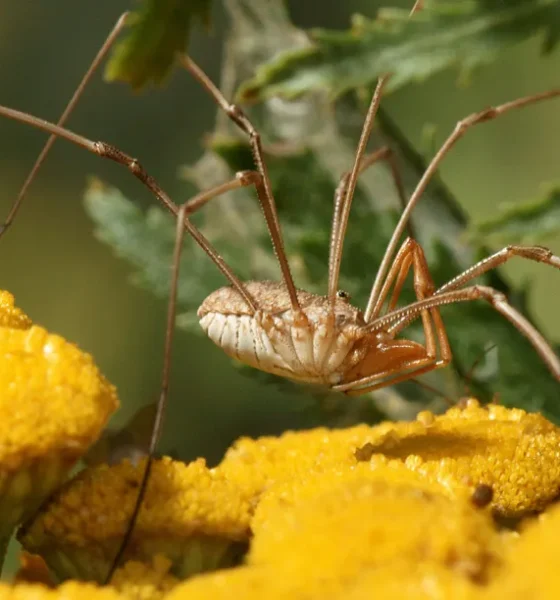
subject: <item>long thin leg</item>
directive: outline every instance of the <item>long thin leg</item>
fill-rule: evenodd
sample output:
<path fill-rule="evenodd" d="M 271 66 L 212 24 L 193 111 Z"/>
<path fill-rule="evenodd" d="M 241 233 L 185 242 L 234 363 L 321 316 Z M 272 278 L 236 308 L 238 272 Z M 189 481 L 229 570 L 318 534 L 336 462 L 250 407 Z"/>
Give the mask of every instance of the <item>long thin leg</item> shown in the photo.
<path fill-rule="evenodd" d="M 365 393 L 412 378 L 435 368 L 437 347 L 432 324 L 428 310 L 422 312 L 422 319 L 426 342 L 426 352 L 427 358 L 421 359 L 402 366 L 398 374 L 391 370 L 379 373 L 351 383 L 351 387 L 345 387 L 340 390 L 352 395 Z M 417 257 L 419 253 L 423 256 L 423 252 L 417 243 L 409 237 L 401 247 L 390 270 L 380 296 L 379 312 L 390 289 L 395 284 L 386 311 L 392 311 L 396 305 L 411 266 L 414 265 L 415 271 L 423 268 L 419 263 Z M 433 291 L 433 285 L 424 259 L 424 271 L 428 273 L 429 285 L 425 286 L 415 278 L 415 290 L 418 298 L 423 299 Z M 444 332 L 444 343 L 446 347 L 446 354 L 450 354 L 447 339 Z M 437 326 L 444 328 L 438 314 Z M 364 384 L 366 387 L 356 387 Z"/>
<path fill-rule="evenodd" d="M 536 328 L 520 313 L 509 304 L 504 294 L 490 287 L 478 285 L 474 285 L 466 288 L 437 294 L 426 299 L 415 302 L 406 307 L 394 311 L 376 319 L 368 324 L 367 328 L 371 331 L 384 330 L 392 323 L 397 322 L 399 330 L 410 323 L 409 318 L 419 314 L 426 309 L 454 303 L 481 299 L 485 300 L 512 323 L 531 343 L 556 379 L 560 380 L 560 361 L 549 344 Z M 390 333 L 398 333 L 395 328 Z"/>
<path fill-rule="evenodd" d="M 414 257 L 414 285 L 417 297 L 421 300 L 431 297 L 435 291 L 435 286 L 431 276 L 423 250 L 419 244 L 415 243 L 416 247 Z M 449 363 L 452 358 L 452 354 L 444 325 L 439 310 L 430 309 L 429 313 L 432 317 L 440 349 L 442 362 L 442 366 Z M 426 337 L 426 347 L 430 351 L 428 332 L 432 331 L 428 325 L 429 321 L 425 310 L 421 315 L 424 330 Z M 430 355 L 435 355 L 436 346 L 434 341 Z M 395 304 L 391 303 L 388 310 L 394 310 Z"/>
<path fill-rule="evenodd" d="M 414 265 L 414 288 L 418 301 L 433 296 L 435 288 L 422 248 L 413 238 L 407 238 L 401 247 L 390 270 L 381 292 L 379 304 L 377 308 L 377 314 L 379 314 L 390 288 L 394 284 L 393 291 L 387 307 L 387 312 L 390 313 L 394 311 L 404 283 L 411 265 Z M 443 323 L 438 310 L 430 311 L 443 355 L 448 362 L 451 358 L 451 352 Z M 428 316 L 428 311 L 423 311 L 421 315 L 426 339 L 426 348 L 429 356 L 435 355 L 436 345 L 431 322 Z"/>
<path fill-rule="evenodd" d="M 262 178 L 262 185 L 257 190 L 275 252 L 282 272 L 284 282 L 288 291 L 293 311 L 301 312 L 296 289 L 285 251 L 281 230 L 274 198 L 272 192 L 270 180 L 263 153 L 260 135 L 247 117 L 237 105 L 229 103 L 215 85 L 190 57 L 180 53 L 178 59 L 179 63 L 195 77 L 212 97 L 216 103 L 239 128 L 248 135 L 252 147 L 255 164 Z"/>
<path fill-rule="evenodd" d="M 415 291 L 418 299 L 422 299 L 432 294 L 434 287 L 421 247 L 411 238 L 407 238 L 401 247 L 389 272 L 380 295 L 379 313 L 392 286 L 393 290 L 387 306 L 387 311 L 392 311 L 395 307 L 410 269 L 414 265 L 415 276 L 414 281 Z M 435 353 L 435 340 L 431 323 L 429 318 L 428 311 L 423 311 L 422 317 L 426 338 L 426 348 L 429 356 Z"/>
<path fill-rule="evenodd" d="M 338 234 L 336 242 L 331 249 L 332 251 L 329 261 L 328 297 L 332 306 L 334 305 L 338 285 L 344 240 L 352 202 L 362 161 L 369 139 L 380 103 L 384 87 L 390 77 L 390 73 L 379 78 L 368 109 L 357 148 L 347 187 L 346 196 L 343 202 L 338 227 Z M 423 7 L 423 0 L 417 0 L 409 14 L 412 15 Z M 331 241 L 334 234 L 331 233 Z"/>
<path fill-rule="evenodd" d="M 134 508 L 129 520 L 127 528 L 106 578 L 105 584 L 109 583 L 114 573 L 121 563 L 132 536 L 147 488 L 155 455 L 162 431 L 169 390 L 173 339 L 174 337 L 180 262 L 188 210 L 186 203 L 178 211 L 175 243 L 173 257 L 171 284 L 170 294 L 168 304 L 163 367 L 161 387 L 148 453 Z"/>
<path fill-rule="evenodd" d="M 343 174 L 335 191 L 334 202 L 334 206 L 329 253 L 329 286 L 331 282 L 331 274 L 334 268 L 333 262 L 337 249 L 341 243 L 342 237 L 344 233 L 341 229 L 343 207 L 348 195 L 348 189 L 351 172 L 348 171 Z M 395 156 L 393 151 L 390 147 L 386 146 L 363 157 L 358 173 L 359 176 L 370 167 L 380 161 L 385 161 L 388 163 L 393 181 L 398 194 L 400 205 L 403 210 L 406 205 L 407 201 L 403 182 L 399 172 Z M 336 297 L 336 289 L 333 294 L 329 288 L 329 297 Z M 414 237 L 411 229 L 409 229 L 409 236 Z"/>
<path fill-rule="evenodd" d="M 415 378 L 439 368 L 446 366 L 446 362 L 440 359 L 434 358 L 428 358 L 410 362 L 406 367 L 408 371 L 404 373 L 391 371 L 382 372 L 365 381 L 357 380 L 352 387 L 338 386 L 334 387 L 333 390 L 343 392 L 348 396 L 361 395 L 382 388 L 394 385 Z M 364 387 L 359 387 L 360 383 Z"/>
<path fill-rule="evenodd" d="M 411 238 L 407 238 L 400 248 L 390 269 L 380 294 L 378 312 L 380 312 L 382 307 L 386 300 L 390 290 L 393 285 L 395 286 L 390 302 L 390 304 L 396 301 L 409 270 L 413 262 L 413 256 L 415 249 L 415 241 Z"/>
<path fill-rule="evenodd" d="M 450 281 L 439 288 L 436 292 L 436 294 L 444 293 L 463 286 L 464 284 L 485 273 L 498 267 L 514 257 L 519 257 L 550 265 L 560 269 L 560 257 L 556 256 L 547 248 L 540 246 L 531 246 L 509 245 L 492 255 L 482 260 L 454 278 Z"/>
<path fill-rule="evenodd" d="M 399 250 L 390 269 L 380 294 L 377 306 L 375 308 L 374 315 L 379 315 L 386 300 L 391 286 L 394 286 L 392 293 L 385 312 L 391 312 L 395 308 L 397 303 L 409 270 L 415 259 L 415 254 L 421 253 L 423 258 L 423 253 L 417 242 L 411 238 L 407 238 Z M 433 285 L 430 278 L 430 290 Z M 426 297 L 425 294 L 417 297 L 422 298 Z M 426 265 L 426 270 L 429 277 L 429 272 Z"/>
<path fill-rule="evenodd" d="M 0 115 L 25 123 L 49 133 L 59 136 L 101 157 L 106 158 L 125 166 L 170 212 L 177 216 L 179 211 L 177 206 L 158 184 L 153 177 L 149 175 L 138 161 L 110 144 L 99 141 L 95 142 L 64 128 L 25 113 L 0 105 Z M 236 275 L 202 233 L 186 217 L 185 222 L 185 228 L 195 240 L 198 245 L 205 251 L 218 268 L 242 296 L 252 311 L 256 312 L 257 304 Z M 235 188 L 256 184 L 255 178 L 251 175 L 246 178 L 246 173 L 254 173 L 250 172 L 240 172 L 234 180 L 217 186 L 198 195 L 199 203 L 201 198 L 209 198 Z"/>
<path fill-rule="evenodd" d="M 129 13 L 124 13 L 119 18 L 90 65 L 74 93 L 57 123 L 58 126 L 63 126 L 69 117 L 83 93 L 87 85 L 112 46 L 114 42 L 124 27 L 126 23 Z M 36 176 L 46 157 L 57 137 L 55 134 L 52 134 L 45 144 L 28 175 L 18 195 L 12 205 L 4 223 L 0 225 L 0 237 L 3 235 L 13 222 L 21 206 L 29 188 Z"/>
<path fill-rule="evenodd" d="M 560 269 L 560 257 L 556 256 L 547 248 L 540 246 L 530 246 L 510 245 L 477 263 L 436 290 L 434 296 L 457 289 L 473 279 L 503 264 L 514 257 L 519 257 L 550 265 Z M 409 324 L 414 317 L 402 319 L 402 322 L 392 326 L 391 330 L 397 332 L 401 330 Z"/>
<path fill-rule="evenodd" d="M 442 160 L 450 150 L 465 133 L 474 126 L 494 119 L 512 110 L 524 107 L 542 101 L 560 96 L 560 88 L 546 92 L 525 97 L 491 108 L 473 114 L 458 122 L 454 130 L 441 147 L 432 160 L 418 184 L 401 216 L 388 245 L 375 279 L 364 316 L 367 323 L 371 320 L 373 308 L 376 304 L 386 274 L 400 239 L 404 232 L 411 213 L 432 178 L 437 171 Z"/>
<path fill-rule="evenodd" d="M 353 395 L 367 392 L 404 381 L 441 367 L 446 366 L 451 361 L 452 355 L 444 325 L 438 310 L 428 307 L 418 312 L 422 320 L 425 339 L 426 357 L 408 362 L 402 365 L 398 372 L 391 370 L 373 374 L 355 381 L 336 386 L 335 390 L 340 391 Z M 435 289 L 422 248 L 417 242 L 408 238 L 399 251 L 394 263 L 400 260 L 402 266 L 396 280 L 393 296 L 389 304 L 389 311 L 395 305 L 404 280 L 410 267 L 409 256 L 412 255 L 414 271 L 414 289 L 420 302 L 431 298 Z M 394 264 L 382 289 L 386 295 L 390 284 L 389 280 L 395 268 Z M 440 359 L 437 357 L 439 344 Z"/>

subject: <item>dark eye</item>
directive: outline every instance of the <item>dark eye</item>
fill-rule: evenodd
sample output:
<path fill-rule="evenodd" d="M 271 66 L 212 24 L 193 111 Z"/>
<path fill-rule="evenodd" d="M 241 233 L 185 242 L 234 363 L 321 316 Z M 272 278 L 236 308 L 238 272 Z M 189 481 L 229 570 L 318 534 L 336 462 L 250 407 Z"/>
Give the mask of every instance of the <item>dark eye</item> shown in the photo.
<path fill-rule="evenodd" d="M 336 296 L 340 299 L 346 300 L 350 300 L 350 296 L 346 291 L 342 290 L 338 290 Z"/>

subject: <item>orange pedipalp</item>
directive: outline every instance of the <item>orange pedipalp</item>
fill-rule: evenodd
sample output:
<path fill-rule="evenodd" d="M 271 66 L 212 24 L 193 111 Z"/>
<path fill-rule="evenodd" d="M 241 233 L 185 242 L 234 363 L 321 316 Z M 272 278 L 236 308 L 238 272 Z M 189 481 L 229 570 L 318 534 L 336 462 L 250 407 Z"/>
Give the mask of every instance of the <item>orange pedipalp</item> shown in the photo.
<path fill-rule="evenodd" d="M 399 339 L 381 343 L 376 346 L 371 348 L 362 361 L 346 373 L 345 382 L 349 382 L 354 381 L 380 373 L 391 371 L 396 373 L 406 370 L 408 364 L 412 362 L 427 358 L 426 348 L 420 343 L 405 339 Z"/>

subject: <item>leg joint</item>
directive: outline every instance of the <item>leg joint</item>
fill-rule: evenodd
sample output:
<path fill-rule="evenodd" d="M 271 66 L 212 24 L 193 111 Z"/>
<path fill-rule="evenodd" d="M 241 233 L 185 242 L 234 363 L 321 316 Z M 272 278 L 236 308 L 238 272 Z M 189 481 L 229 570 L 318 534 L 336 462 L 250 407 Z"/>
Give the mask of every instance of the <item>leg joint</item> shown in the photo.
<path fill-rule="evenodd" d="M 261 174 L 259 172 L 252 170 L 244 170 L 236 173 L 235 177 L 239 181 L 241 185 L 246 186 L 254 185 L 258 186 L 262 184 L 263 179 Z"/>

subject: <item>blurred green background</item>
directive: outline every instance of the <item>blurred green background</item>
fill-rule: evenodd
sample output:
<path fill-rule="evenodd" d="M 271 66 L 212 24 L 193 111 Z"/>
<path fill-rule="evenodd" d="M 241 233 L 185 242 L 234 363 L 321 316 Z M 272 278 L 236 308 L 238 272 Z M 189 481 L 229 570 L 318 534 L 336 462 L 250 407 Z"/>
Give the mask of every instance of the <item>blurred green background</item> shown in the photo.
<path fill-rule="evenodd" d="M 57 144 L 32 188 L 13 229 L 0 242 L 0 286 L 14 293 L 18 304 L 38 323 L 70 339 L 94 355 L 103 372 L 118 386 L 123 407 L 113 424 L 123 423 L 139 406 L 157 398 L 162 359 L 165 304 L 127 282 L 130 269 L 92 236 L 92 226 L 83 209 L 82 198 L 88 175 L 95 174 L 147 207 L 153 200 L 125 170 L 63 142 Z M 287 395 L 239 375 L 225 356 L 209 340 L 177 332 L 170 402 L 163 446 L 187 459 L 203 455 L 215 462 L 231 441 L 239 436 L 278 432 L 288 427 L 313 425 L 318 421 L 312 400 L 304 395 Z M 0 0 L 0 103 L 55 121 L 96 51 L 121 12 L 134 6 L 129 0 L 105 0 L 96 2 Z M 201 156 L 201 136 L 212 128 L 215 106 L 184 72 L 176 72 L 165 88 L 134 95 L 126 86 L 104 83 L 100 75 L 92 82 L 70 122 L 70 129 L 112 143 L 138 157 L 178 203 L 194 191 L 177 177 L 178 169 Z M 442 176 L 463 206 L 475 219 L 494 214 L 501 202 L 525 201 L 539 195 L 542 183 L 560 180 L 560 106 L 553 101 L 519 112 L 470 132 L 443 165 Z M 421 85 L 409 86 L 386 99 L 385 107 L 414 143 L 421 146 L 425 125 L 436 125 L 438 141 L 463 116 L 484 107 L 558 85 L 559 53 L 541 59 L 536 41 L 522 44 L 474 75 L 468 86 L 456 86 L 456 73 L 444 73 Z M 0 219 L 5 215 L 46 137 L 42 133 L 4 119 L 0 121 Z M 545 267 L 513 261 L 504 271 L 516 281 L 531 279 L 531 308 L 542 331 L 551 339 L 560 340 L 558 309 L 560 277 Z M 291 2 L 293 21 L 300 26 L 346 27 L 353 11 L 373 15 L 379 7 L 402 3 L 355 0 L 328 4 L 315 0 Z M 220 2 L 215 1 L 213 32 L 195 31 L 189 51 L 215 80 L 219 79 L 221 45 L 228 23 Z M 549 245 L 559 254 L 560 238 Z"/>

